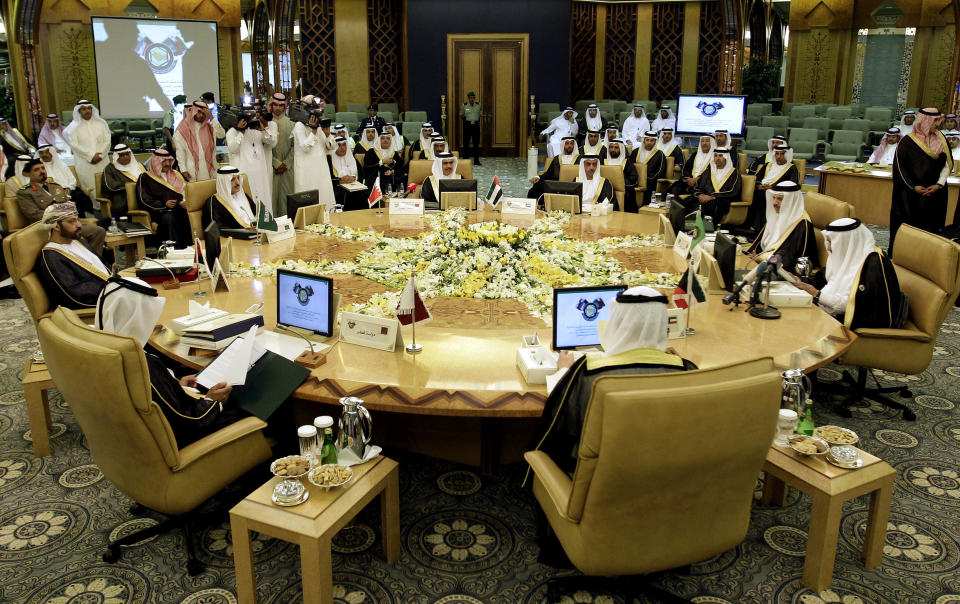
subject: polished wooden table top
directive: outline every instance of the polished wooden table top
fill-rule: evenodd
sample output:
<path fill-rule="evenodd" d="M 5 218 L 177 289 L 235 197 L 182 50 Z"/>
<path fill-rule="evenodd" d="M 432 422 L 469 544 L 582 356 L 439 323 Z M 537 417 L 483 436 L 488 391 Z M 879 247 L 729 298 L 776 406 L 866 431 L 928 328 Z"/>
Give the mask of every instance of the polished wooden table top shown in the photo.
<path fill-rule="evenodd" d="M 520 301 L 441 297 L 426 300 L 434 321 L 417 328 L 417 342 L 423 345 L 423 352 L 415 357 L 400 351 L 391 353 L 340 342 L 327 352 L 327 359 L 294 394 L 297 399 L 330 402 L 346 395 L 360 396 L 371 409 L 421 414 L 508 417 L 539 417 L 547 393 L 543 385 L 528 385 L 514 363 L 521 336 L 537 332 L 542 342 L 551 342 L 550 323 L 534 315 Z M 818 308 L 782 309 L 782 319 L 769 321 L 753 318 L 741 309 L 731 311 L 717 294 L 690 311 L 690 323 L 697 335 L 669 342 L 678 353 L 703 368 L 769 355 L 783 368 L 800 367 L 809 369 L 822 366 L 838 356 L 856 337 Z M 260 246 L 234 239 L 234 260 L 255 264 L 284 258 L 350 260 L 369 245 L 306 232 L 286 241 Z M 276 326 L 276 287 L 273 277 L 230 277 L 231 292 L 208 294 L 204 301 L 229 312 L 241 312 L 256 302 L 264 303 L 266 329 Z M 617 212 L 603 217 L 574 217 L 565 231 L 583 240 L 656 231 L 657 217 Z M 369 210 L 332 215 L 336 224 L 371 228 L 393 236 L 414 236 L 425 228 L 420 219 L 405 217 L 403 221 Z M 629 270 L 647 267 L 652 271 L 683 271 L 683 262 L 668 248 L 623 248 L 612 253 Z M 354 275 L 332 275 L 342 305 L 363 301 L 390 288 Z M 154 345 L 188 366 L 201 367 L 210 357 L 194 356 L 171 330 L 162 328 L 151 338 Z M 188 313 L 188 302 L 198 285 L 188 284 L 177 290 L 160 290 L 168 300 L 160 324 Z M 469 220 L 497 219 L 498 214 L 473 215 Z M 531 219 L 511 217 L 503 222 L 522 223 Z M 411 328 L 404 327 L 402 336 L 409 343 Z"/>

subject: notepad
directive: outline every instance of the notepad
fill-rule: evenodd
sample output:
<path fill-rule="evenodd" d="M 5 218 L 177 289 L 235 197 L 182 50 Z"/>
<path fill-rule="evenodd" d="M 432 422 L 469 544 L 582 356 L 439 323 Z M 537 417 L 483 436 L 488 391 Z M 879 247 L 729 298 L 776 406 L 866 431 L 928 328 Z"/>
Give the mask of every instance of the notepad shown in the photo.
<path fill-rule="evenodd" d="M 265 353 L 266 349 L 256 341 L 257 326 L 255 325 L 242 337 L 238 337 L 229 345 L 202 371 L 197 376 L 197 383 L 208 389 L 219 383 L 225 383 L 231 386 L 245 385 L 248 371 Z"/>

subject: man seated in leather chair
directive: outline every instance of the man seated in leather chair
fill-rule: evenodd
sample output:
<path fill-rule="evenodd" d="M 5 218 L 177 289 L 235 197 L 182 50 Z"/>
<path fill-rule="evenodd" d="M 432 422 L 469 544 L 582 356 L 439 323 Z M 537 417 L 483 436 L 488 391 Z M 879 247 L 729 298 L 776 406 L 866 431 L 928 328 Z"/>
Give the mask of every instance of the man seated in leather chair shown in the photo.
<path fill-rule="evenodd" d="M 581 431 L 593 385 L 596 379 L 603 376 L 665 373 L 697 369 L 694 364 L 676 355 L 667 353 L 667 297 L 650 287 L 633 287 L 619 294 L 611 305 L 609 322 L 601 326 L 600 336 L 603 352 L 590 352 L 578 358 L 568 351 L 561 352 L 558 362 L 558 372 L 548 377 L 549 396 L 545 404 L 542 420 L 533 448 L 546 452 L 564 472 L 572 474 L 576 466 Z"/>
<path fill-rule="evenodd" d="M 162 312 L 166 299 L 159 297 L 157 291 L 141 280 L 112 276 L 98 301 L 94 325 L 101 330 L 135 339 L 141 347 L 145 347 L 145 354 L 150 375 L 152 400 L 158 404 L 171 427 L 179 447 L 182 448 L 234 422 L 249 416 L 248 412 L 238 407 L 230 396 L 233 387 L 221 382 L 202 393 L 195 374 L 178 378 L 147 343 Z M 272 437 L 270 426 L 290 431 L 293 425 L 292 417 L 284 417 L 278 409 L 271 418 L 271 424 L 264 433 Z M 284 450 L 289 450 L 292 439 L 285 439 Z M 281 405 L 281 410 L 289 405 Z"/>
<path fill-rule="evenodd" d="M 49 242 L 44 245 L 37 261 L 36 271 L 52 305 L 74 309 L 93 308 L 110 275 L 110 271 L 82 238 L 83 225 L 79 220 L 77 207 L 71 201 L 50 203 L 42 213 L 43 227 L 51 230 Z"/>

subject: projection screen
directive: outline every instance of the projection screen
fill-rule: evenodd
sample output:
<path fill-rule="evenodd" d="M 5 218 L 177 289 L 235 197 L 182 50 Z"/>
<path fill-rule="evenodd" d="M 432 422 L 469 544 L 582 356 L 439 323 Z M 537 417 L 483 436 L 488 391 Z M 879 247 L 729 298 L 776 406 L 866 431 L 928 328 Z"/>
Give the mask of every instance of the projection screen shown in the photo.
<path fill-rule="evenodd" d="M 99 109 L 103 117 L 116 118 L 160 118 L 173 104 L 172 98 L 180 94 L 187 96 L 188 102 L 198 99 L 203 92 L 211 91 L 219 98 L 219 72 L 216 21 L 168 20 L 103 17 L 92 17 L 99 98 Z"/>

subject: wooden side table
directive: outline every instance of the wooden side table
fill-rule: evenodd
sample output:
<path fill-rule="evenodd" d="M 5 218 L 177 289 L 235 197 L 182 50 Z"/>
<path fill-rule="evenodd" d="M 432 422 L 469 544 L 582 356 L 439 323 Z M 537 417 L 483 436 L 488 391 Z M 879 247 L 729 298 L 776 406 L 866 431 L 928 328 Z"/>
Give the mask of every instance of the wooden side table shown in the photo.
<path fill-rule="evenodd" d="M 256 585 L 249 531 L 256 531 L 300 546 L 303 599 L 304 604 L 333 603 L 331 539 L 379 493 L 381 506 L 381 535 L 387 563 L 393 564 L 400 556 L 399 503 L 399 475 L 397 462 L 382 456 L 360 465 L 353 466 L 354 476 L 345 487 L 324 491 L 303 480 L 311 495 L 306 502 L 294 507 L 279 507 L 270 500 L 279 478 L 273 478 L 236 505 L 230 512 L 238 599 L 241 604 L 256 603 Z"/>
<path fill-rule="evenodd" d="M 882 562 L 882 551 L 893 490 L 895 473 L 892 467 L 875 456 L 859 451 L 865 466 L 855 470 L 847 470 L 832 465 L 822 459 L 800 456 L 791 449 L 772 445 L 763 468 L 766 476 L 761 502 L 765 505 L 784 505 L 787 485 L 794 486 L 813 498 L 802 584 L 817 592 L 828 588 L 832 581 L 843 503 L 848 500 L 869 493 L 870 501 L 863 551 L 864 565 L 868 571 Z"/>
<path fill-rule="evenodd" d="M 22 381 L 33 445 L 34 455 L 38 457 L 44 457 L 50 455 L 51 451 L 48 434 L 52 426 L 50 414 L 47 389 L 56 387 L 45 364 L 35 363 L 32 359 L 28 359 L 24 371 Z"/>
<path fill-rule="evenodd" d="M 108 234 L 105 240 L 105 244 L 113 250 L 115 259 L 119 258 L 118 253 L 118 247 L 125 246 L 128 264 L 132 266 L 138 260 L 146 256 L 145 247 L 144 236 L 112 235 Z M 134 250 L 133 245 L 137 246 L 134 255 Z"/>

